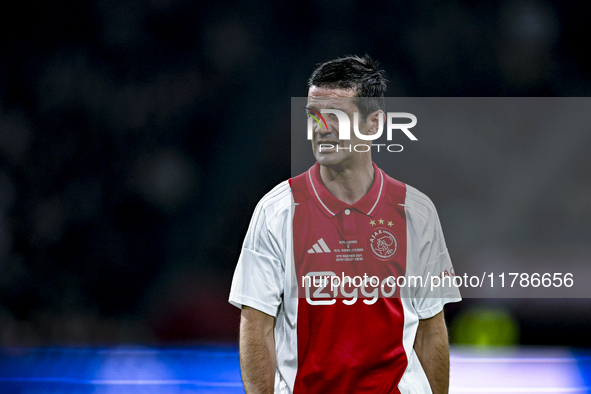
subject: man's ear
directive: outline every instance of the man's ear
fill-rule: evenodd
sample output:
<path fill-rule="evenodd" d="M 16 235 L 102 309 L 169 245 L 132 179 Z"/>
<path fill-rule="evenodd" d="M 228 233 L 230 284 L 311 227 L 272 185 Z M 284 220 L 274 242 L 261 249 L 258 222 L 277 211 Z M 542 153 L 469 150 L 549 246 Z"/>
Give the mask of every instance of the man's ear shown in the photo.
<path fill-rule="evenodd" d="M 381 119 L 382 131 L 384 125 L 386 121 L 386 115 L 382 110 L 378 110 L 368 115 L 366 122 L 368 123 L 368 135 L 372 135 L 377 134 L 380 129 L 380 117 Z"/>

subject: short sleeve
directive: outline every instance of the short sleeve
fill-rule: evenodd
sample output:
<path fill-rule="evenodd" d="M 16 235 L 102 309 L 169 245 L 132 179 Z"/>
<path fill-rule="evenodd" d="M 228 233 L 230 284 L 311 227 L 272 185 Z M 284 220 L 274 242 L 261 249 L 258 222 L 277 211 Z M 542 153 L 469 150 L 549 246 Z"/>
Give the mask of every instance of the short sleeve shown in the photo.
<path fill-rule="evenodd" d="M 285 228 L 286 224 L 281 215 L 276 213 L 277 201 L 273 206 L 267 195 L 258 205 L 252 217 L 235 271 L 232 282 L 229 301 L 233 305 L 240 308 L 246 305 L 272 316 L 276 316 L 282 297 L 284 286 L 285 271 L 284 244 Z"/>
<path fill-rule="evenodd" d="M 447 249 L 441 225 L 436 211 L 429 199 L 430 207 L 426 215 L 425 226 L 419 241 L 419 254 L 418 258 L 419 268 L 419 272 L 423 279 L 423 285 L 417 287 L 413 300 L 417 313 L 420 319 L 426 319 L 434 316 L 440 312 L 446 303 L 461 301 L 459 289 L 453 285 L 452 277 L 455 275 L 450 256 Z M 447 280 L 441 280 L 445 277 L 449 277 Z"/>

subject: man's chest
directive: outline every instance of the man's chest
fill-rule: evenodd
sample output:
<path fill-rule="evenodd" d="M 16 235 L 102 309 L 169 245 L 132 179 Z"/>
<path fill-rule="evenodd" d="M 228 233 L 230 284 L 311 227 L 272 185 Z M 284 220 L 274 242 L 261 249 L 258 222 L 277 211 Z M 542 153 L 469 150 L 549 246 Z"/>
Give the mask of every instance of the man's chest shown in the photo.
<path fill-rule="evenodd" d="M 384 204 L 374 215 L 369 216 L 352 208 L 345 209 L 329 218 L 310 200 L 297 206 L 294 213 L 293 226 L 294 267 L 297 274 L 300 295 L 309 298 L 314 294 L 326 294 L 331 298 L 345 297 L 355 291 L 364 295 L 377 293 L 383 296 L 394 296 L 397 289 L 394 283 L 397 277 L 406 275 L 406 235 L 407 231 L 405 211 L 403 206 Z M 324 285 L 324 290 L 316 290 Z"/>

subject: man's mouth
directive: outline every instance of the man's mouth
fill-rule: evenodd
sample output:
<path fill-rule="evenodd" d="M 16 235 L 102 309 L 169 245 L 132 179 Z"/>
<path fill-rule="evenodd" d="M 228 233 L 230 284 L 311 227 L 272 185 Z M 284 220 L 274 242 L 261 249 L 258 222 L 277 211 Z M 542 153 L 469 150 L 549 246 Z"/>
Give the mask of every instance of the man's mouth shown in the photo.
<path fill-rule="evenodd" d="M 320 152 L 334 151 L 338 149 L 336 148 L 340 146 L 338 141 L 318 141 L 317 143 L 319 151 Z"/>

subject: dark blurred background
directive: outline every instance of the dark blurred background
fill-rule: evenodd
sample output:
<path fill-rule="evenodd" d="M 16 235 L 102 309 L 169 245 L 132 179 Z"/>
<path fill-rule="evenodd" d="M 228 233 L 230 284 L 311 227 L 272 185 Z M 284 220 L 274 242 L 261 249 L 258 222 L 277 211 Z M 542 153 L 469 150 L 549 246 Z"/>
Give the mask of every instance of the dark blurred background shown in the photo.
<path fill-rule="evenodd" d="M 306 95 L 306 80 L 317 63 L 343 55 L 368 53 L 382 63 L 390 81 L 388 96 L 588 96 L 591 90 L 591 61 L 586 46 L 591 34 L 591 5 L 583 1 L 417 1 L 409 2 L 335 1 L 287 2 L 90 0 L 13 3 L 2 12 L 0 57 L 0 346 L 29 346 L 55 344 L 166 343 L 182 341 L 237 340 L 239 310 L 227 304 L 230 280 L 255 203 L 272 187 L 290 176 L 290 97 Z M 564 300 L 562 304 L 546 300 L 518 300 L 500 305 L 518 324 L 520 343 L 590 346 L 591 307 L 587 300 Z M 468 209 L 452 188 L 461 185 L 464 198 L 472 182 L 487 182 L 453 162 L 447 173 L 437 162 L 425 163 L 423 171 L 434 175 L 415 180 L 392 174 L 428 194 L 440 210 L 450 252 L 459 259 L 478 252 L 460 224 L 467 223 L 478 199 L 470 199 Z M 563 157 L 560 180 L 577 190 L 552 217 L 553 234 L 576 227 L 576 246 L 588 246 L 591 188 L 589 177 L 591 140 L 583 139 L 579 150 Z M 552 246 L 553 239 L 538 214 L 551 206 L 541 203 L 518 222 L 541 243 Z M 449 309 L 448 318 L 452 322 L 468 308 L 499 305 L 498 300 L 467 300 Z M 526 128 L 513 141 L 527 141 L 536 132 Z M 464 151 L 481 149 L 477 138 L 465 142 Z M 463 222 L 454 225 L 455 213 L 461 211 Z M 451 173 L 454 183 L 440 181 Z"/>

